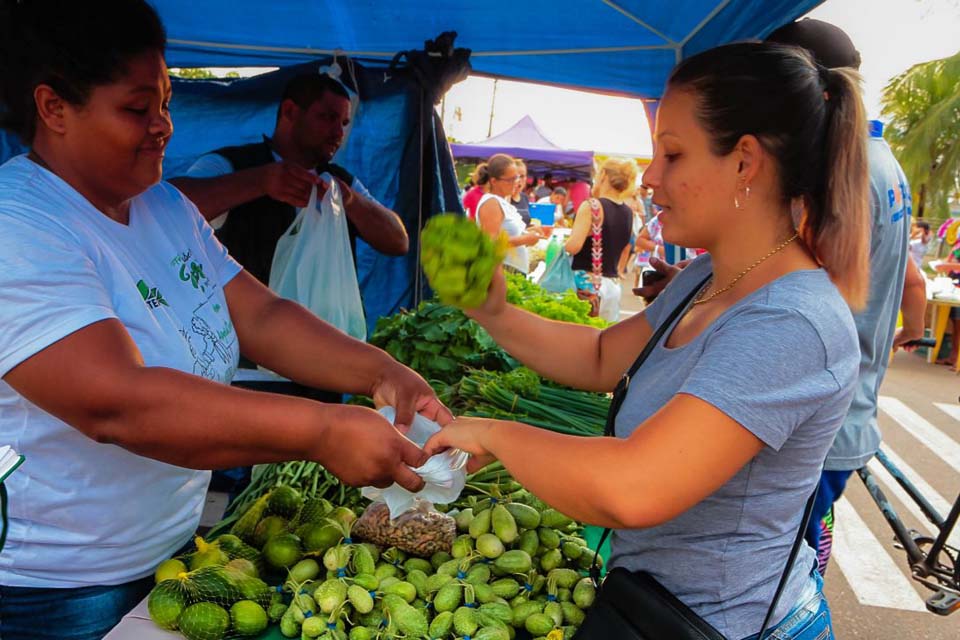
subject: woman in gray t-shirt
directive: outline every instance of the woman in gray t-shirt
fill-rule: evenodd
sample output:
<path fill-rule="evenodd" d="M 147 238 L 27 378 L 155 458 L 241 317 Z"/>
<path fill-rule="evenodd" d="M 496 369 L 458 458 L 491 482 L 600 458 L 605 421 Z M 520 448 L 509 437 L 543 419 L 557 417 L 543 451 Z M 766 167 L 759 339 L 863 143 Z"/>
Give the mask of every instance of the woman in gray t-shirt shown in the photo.
<path fill-rule="evenodd" d="M 461 418 L 444 428 L 426 447 L 429 453 L 452 445 L 472 453 L 471 469 L 498 457 L 515 478 L 549 504 L 582 521 L 615 529 L 611 565 L 648 572 L 730 640 L 754 636 L 760 629 L 826 453 L 850 403 L 860 357 L 851 310 L 863 306 L 867 288 L 868 203 L 864 113 L 854 71 L 817 67 L 802 50 L 754 42 L 718 47 L 685 60 L 672 73 L 656 119 L 656 153 L 643 181 L 653 188 L 666 242 L 709 250 L 681 273 L 646 311 L 603 330 L 546 320 L 506 304 L 503 277 L 495 277 L 487 303 L 471 313 L 509 353 L 545 376 L 576 388 L 610 392 L 640 353 L 655 329 L 691 292 L 695 295 L 634 377 L 616 423 L 616 438 L 575 438 L 503 421 Z M 772 619 L 782 638 L 832 637 L 828 605 L 823 598 L 812 549 L 802 548 Z"/>

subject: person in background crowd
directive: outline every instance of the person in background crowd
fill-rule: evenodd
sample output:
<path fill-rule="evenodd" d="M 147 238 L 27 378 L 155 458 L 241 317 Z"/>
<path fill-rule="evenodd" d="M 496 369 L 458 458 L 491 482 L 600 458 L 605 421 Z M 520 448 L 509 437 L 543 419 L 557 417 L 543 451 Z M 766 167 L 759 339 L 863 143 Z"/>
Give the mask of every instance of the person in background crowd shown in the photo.
<path fill-rule="evenodd" d="M 297 207 L 306 207 L 313 187 L 318 188 L 318 201 L 327 187 L 317 176 L 326 171 L 339 181 L 348 223 L 350 245 L 355 256 L 357 236 L 385 255 L 404 255 L 409 247 L 407 233 L 398 215 L 377 202 L 362 183 L 332 159 L 344 141 L 344 133 L 352 118 L 349 94 L 338 80 L 320 73 L 306 73 L 292 77 L 283 90 L 272 135 L 257 143 L 219 149 L 199 158 L 184 176 L 170 179 L 198 208 L 209 222 L 227 215 L 217 230 L 218 238 L 245 269 L 264 284 L 269 284 L 270 271 L 277 242 L 293 222 Z"/>
<path fill-rule="evenodd" d="M 654 214 L 646 221 L 638 234 L 636 242 L 636 255 L 635 259 L 636 267 L 634 289 L 640 285 L 640 278 L 643 271 L 652 267 L 655 262 L 664 260 L 664 243 L 661 226 L 658 215 Z"/>
<path fill-rule="evenodd" d="M 555 220 L 559 223 L 562 222 L 566 226 L 570 226 L 573 221 L 574 210 L 569 200 L 569 196 L 566 188 L 558 186 L 554 188 L 550 194 L 546 197 L 541 198 L 536 202 L 539 204 L 554 204 L 556 208 Z"/>
<path fill-rule="evenodd" d="M 644 225 L 645 220 L 644 215 L 644 209 L 641 201 L 638 197 L 638 190 L 636 187 L 629 195 L 625 196 L 624 201 L 630 208 L 633 214 L 631 229 L 631 234 L 629 248 L 624 258 L 618 268 L 621 278 L 626 278 L 635 269 L 636 242 L 640 232 Z"/>
<path fill-rule="evenodd" d="M 890 358 L 890 350 L 924 335 L 925 283 L 915 263 L 909 259 L 908 242 L 910 223 L 910 192 L 905 175 L 880 132 L 870 135 L 868 146 L 868 161 L 870 180 L 869 202 L 872 215 L 870 245 L 870 289 L 867 307 L 855 316 L 861 355 L 857 387 L 850 409 L 827 456 L 814 510 L 806 534 L 808 543 L 817 551 L 820 571 L 825 573 L 831 552 L 834 518 L 833 505 L 840 496 L 852 472 L 866 465 L 880 447 L 881 435 L 877 422 L 877 398 Z M 822 21 L 806 18 L 781 27 L 769 35 L 767 41 L 805 48 L 823 67 L 859 70 L 860 55 L 848 35 L 836 26 Z M 903 321 L 901 329 L 896 328 L 898 312 L 902 312 Z"/>
<path fill-rule="evenodd" d="M 573 211 L 577 211 L 582 203 L 591 196 L 593 188 L 596 186 L 596 181 L 594 180 L 589 183 L 582 181 L 573 181 L 567 183 L 567 189 L 569 197 L 570 207 Z"/>
<path fill-rule="evenodd" d="M 480 200 L 486 192 L 485 187 L 479 183 L 479 167 L 477 167 L 471 175 L 471 184 L 473 185 L 464 195 L 463 201 L 465 212 L 468 218 L 476 221 L 477 207 Z"/>
<path fill-rule="evenodd" d="M 156 565 L 178 552 L 196 534 L 212 469 L 291 460 L 315 460 L 349 484 L 422 488 L 424 482 L 410 469 L 426 462 L 424 454 L 376 411 L 230 387 L 240 353 L 304 385 L 372 396 L 377 404 L 398 407 L 398 425 L 409 425 L 418 410 L 446 422 L 451 417 L 422 378 L 378 349 L 344 335 L 293 302 L 279 298 L 231 258 L 192 202 L 161 178 L 164 153 L 172 133 L 171 86 L 164 60 L 166 33 L 154 9 L 142 0 L 0 2 L 0 111 L 3 126 L 15 132 L 31 150 L 0 165 L 0 381 L 0 441 L 23 453 L 28 461 L 4 482 L 9 495 L 9 528 L 0 561 L 0 636 L 5 640 L 99 640 L 151 590 Z"/>
<path fill-rule="evenodd" d="M 513 158 L 505 154 L 495 154 L 484 163 L 478 166 L 476 173 L 478 185 L 484 186 L 489 190 L 480 199 L 477 209 L 477 222 L 483 231 L 495 239 L 503 230 L 508 234 L 510 247 L 503 264 L 519 273 L 529 273 L 529 259 L 527 247 L 536 244 L 541 238 L 540 234 L 528 229 L 516 208 L 509 201 L 515 190 L 515 186 L 520 180 L 520 172 Z"/>
<path fill-rule="evenodd" d="M 918 267 L 922 267 L 924 257 L 925 257 L 932 238 L 932 234 L 930 226 L 926 221 L 919 221 L 914 224 L 914 228 L 911 234 L 909 246 L 910 254 L 914 262 Z"/>
<path fill-rule="evenodd" d="M 630 381 L 623 404 L 615 419 L 615 438 L 587 438 L 551 433 L 517 423 L 483 418 L 457 418 L 424 445 L 428 453 L 456 447 L 471 454 L 470 471 L 497 457 L 516 480 L 546 502 L 574 519 L 614 529 L 609 566 L 646 571 L 727 639 L 756 638 L 785 568 L 785 585 L 768 632 L 781 640 L 834 637 L 814 551 L 802 542 L 794 565 L 786 567 L 806 503 L 817 485 L 823 461 L 853 397 L 860 362 L 851 308 L 863 308 L 869 288 L 866 123 L 856 72 L 820 67 L 801 49 L 753 42 L 722 46 L 683 59 L 671 74 L 657 114 L 655 155 L 643 178 L 654 190 L 666 242 L 707 248 L 709 253 L 694 260 L 647 309 L 604 330 L 547 320 L 506 303 L 503 276 L 495 275 L 486 305 L 469 312 L 509 354 L 545 377 L 572 387 L 606 393 L 614 389 L 661 324 L 679 310 Z"/>
<path fill-rule="evenodd" d="M 519 177 L 515 183 L 513 192 L 510 198 L 510 202 L 517 210 L 523 220 L 525 225 L 529 226 L 531 223 L 530 209 L 529 208 L 530 202 L 525 192 L 525 188 L 527 183 L 527 168 L 525 163 L 521 160 L 517 159 L 515 162 Z"/>
<path fill-rule="evenodd" d="M 649 220 L 656 215 L 652 201 L 653 193 L 652 189 L 642 185 L 638 190 L 638 196 L 643 204 L 646 219 Z"/>
<path fill-rule="evenodd" d="M 565 245 L 565 250 L 573 256 L 572 268 L 592 274 L 596 266 L 600 268 L 604 282 L 594 283 L 599 288 L 600 298 L 599 316 L 612 323 L 619 320 L 621 292 L 618 267 L 628 251 L 634 216 L 633 212 L 625 202 L 625 195 L 633 189 L 637 174 L 636 164 L 631 160 L 620 160 L 612 158 L 605 161 L 596 180 L 592 198 L 584 201 L 577 212 L 570 236 Z M 599 257 L 594 251 L 600 248 Z"/>
<path fill-rule="evenodd" d="M 538 202 L 543 198 L 549 197 L 552 191 L 552 186 L 549 184 L 552 180 L 552 174 L 548 173 L 541 176 L 537 176 L 536 183 L 536 187 L 533 193 Z"/>
<path fill-rule="evenodd" d="M 960 307 L 951 307 L 949 316 L 951 323 L 951 332 L 950 351 L 948 356 L 936 360 L 936 364 L 945 365 L 951 368 L 956 368 L 956 364 L 960 355 Z M 960 242 L 951 250 L 943 262 L 936 264 L 935 271 L 950 277 L 956 286 L 960 286 Z"/>

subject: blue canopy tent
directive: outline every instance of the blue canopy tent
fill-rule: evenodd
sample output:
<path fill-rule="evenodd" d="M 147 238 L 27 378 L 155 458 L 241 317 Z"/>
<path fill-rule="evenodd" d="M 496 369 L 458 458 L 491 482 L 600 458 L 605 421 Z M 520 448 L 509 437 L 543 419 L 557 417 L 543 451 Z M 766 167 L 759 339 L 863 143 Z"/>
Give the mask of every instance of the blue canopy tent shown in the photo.
<path fill-rule="evenodd" d="M 547 138 L 528 114 L 501 134 L 473 143 L 452 143 L 450 146 L 455 159 L 479 162 L 485 160 L 495 153 L 504 153 L 524 160 L 531 175 L 542 175 L 549 172 L 555 177 L 587 181 L 592 175 L 593 151 L 570 150 L 562 149 Z"/>
<path fill-rule="evenodd" d="M 823 0 L 673 0 L 669 3 L 644 0 L 530 0 L 497 8 L 464 0 L 363 0 L 279 0 L 275 2 L 244 0 L 153 0 L 170 36 L 166 59 L 171 67 L 276 66 L 284 68 L 268 76 L 233 82 L 176 81 L 173 108 L 176 132 L 168 152 L 167 176 L 177 175 L 197 154 L 226 145 L 254 141 L 272 130 L 278 93 L 293 64 L 329 64 L 336 54 L 344 67 L 352 60 L 355 74 L 349 80 L 361 98 L 354 131 L 337 159 L 367 184 L 374 196 L 401 214 L 413 241 L 426 218 L 440 211 L 459 209 L 450 150 L 433 106 L 446 89 L 472 69 L 479 74 L 643 98 L 658 98 L 671 68 L 683 57 L 726 42 L 760 37 L 809 11 Z M 415 303 L 421 294 L 416 243 L 407 257 L 391 259 L 361 247 L 358 266 L 369 321 Z M 23 149 L 12 138 L 0 135 L 0 162 Z M 448 37 L 424 47 L 425 41 L 449 30 L 458 33 L 456 44 L 468 50 L 454 50 Z"/>

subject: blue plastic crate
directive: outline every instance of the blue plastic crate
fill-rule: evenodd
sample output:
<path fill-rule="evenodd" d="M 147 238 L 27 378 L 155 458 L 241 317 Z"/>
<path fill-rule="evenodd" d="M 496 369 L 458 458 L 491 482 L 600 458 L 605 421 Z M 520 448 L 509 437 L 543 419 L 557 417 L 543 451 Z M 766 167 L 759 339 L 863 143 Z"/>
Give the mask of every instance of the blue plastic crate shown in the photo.
<path fill-rule="evenodd" d="M 542 225 L 549 226 L 555 224 L 555 219 L 556 205 L 552 203 L 530 203 L 529 208 L 531 219 L 536 219 L 540 221 Z"/>

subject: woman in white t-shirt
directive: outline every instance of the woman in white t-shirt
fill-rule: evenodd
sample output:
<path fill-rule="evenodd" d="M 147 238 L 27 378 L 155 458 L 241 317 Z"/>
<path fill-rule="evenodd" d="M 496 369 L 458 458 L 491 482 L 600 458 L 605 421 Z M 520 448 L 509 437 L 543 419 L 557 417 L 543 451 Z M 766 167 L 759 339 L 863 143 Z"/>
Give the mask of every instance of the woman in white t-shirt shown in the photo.
<path fill-rule="evenodd" d="M 480 199 L 477 210 L 477 221 L 481 228 L 492 237 L 497 237 L 501 231 L 505 231 L 509 238 L 509 249 L 503 264 L 525 275 L 529 269 L 529 260 L 527 247 L 535 244 L 542 238 L 540 234 L 529 231 L 516 207 L 510 202 L 516 182 L 522 179 L 514 159 L 507 154 L 495 154 L 476 168 L 478 186 L 488 185 L 488 191 Z"/>
<path fill-rule="evenodd" d="M 165 32 L 156 13 L 144 0 L 110 0 L 93 4 L 34 0 L 0 3 L 0 113 L 31 151 L 0 166 L 0 441 L 25 454 L 27 462 L 6 481 L 9 497 L 9 531 L 0 561 L 0 636 L 5 640 L 36 638 L 100 639 L 146 593 L 155 567 L 191 539 L 198 524 L 211 469 L 297 459 L 317 460 L 350 485 L 402 485 L 418 490 L 423 482 L 406 465 L 419 466 L 427 457 L 376 411 L 229 387 L 240 353 L 303 385 L 371 395 L 379 405 L 397 405 L 400 425 L 409 425 L 416 410 L 444 422 L 451 418 L 424 380 L 380 351 L 342 334 L 294 303 L 278 298 L 233 261 L 190 201 L 161 178 L 163 154 L 173 130 L 168 106 L 172 92 L 164 60 Z"/>

